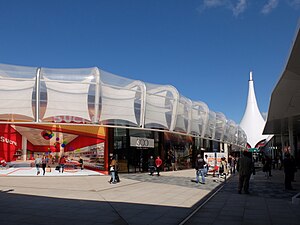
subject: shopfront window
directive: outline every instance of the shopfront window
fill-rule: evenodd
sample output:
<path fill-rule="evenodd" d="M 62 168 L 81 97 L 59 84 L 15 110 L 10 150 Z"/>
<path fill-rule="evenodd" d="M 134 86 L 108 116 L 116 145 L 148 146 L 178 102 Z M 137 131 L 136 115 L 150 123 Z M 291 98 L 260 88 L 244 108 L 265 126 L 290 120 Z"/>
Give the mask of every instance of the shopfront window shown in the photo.
<path fill-rule="evenodd" d="M 165 139 L 165 159 L 166 159 L 164 163 L 165 170 L 179 170 L 184 169 L 191 168 L 192 164 L 191 165 L 192 159 L 192 153 L 193 141 L 192 137 L 183 135 L 169 133 L 165 133 L 164 137 Z"/>
<path fill-rule="evenodd" d="M 155 157 L 155 156 L 160 155 L 158 149 L 159 144 L 158 141 L 158 136 L 157 132 L 151 131 L 128 129 L 129 130 L 118 128 L 114 128 L 114 149 L 113 153 L 118 160 L 119 166 L 119 172 L 148 172 L 148 160 L 151 155 Z"/>

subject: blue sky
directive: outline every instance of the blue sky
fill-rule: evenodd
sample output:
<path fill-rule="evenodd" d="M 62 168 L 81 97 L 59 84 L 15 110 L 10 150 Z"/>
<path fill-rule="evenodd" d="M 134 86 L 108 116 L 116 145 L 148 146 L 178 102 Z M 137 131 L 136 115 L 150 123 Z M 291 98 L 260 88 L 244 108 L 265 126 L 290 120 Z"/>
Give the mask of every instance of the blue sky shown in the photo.
<path fill-rule="evenodd" d="M 300 17 L 300 0 L 162 0 L 25 0 L 0 0 L 0 63 L 53 68 L 81 68 L 97 66 L 102 69 L 120 76 L 157 84 L 170 84 L 176 87 L 181 94 L 191 99 L 205 102 L 211 110 L 224 113 L 227 118 L 239 123 L 242 118 L 247 102 L 249 70 L 253 70 L 253 75 L 257 100 L 262 113 L 267 112 L 271 93 L 284 68 L 290 52 Z"/>

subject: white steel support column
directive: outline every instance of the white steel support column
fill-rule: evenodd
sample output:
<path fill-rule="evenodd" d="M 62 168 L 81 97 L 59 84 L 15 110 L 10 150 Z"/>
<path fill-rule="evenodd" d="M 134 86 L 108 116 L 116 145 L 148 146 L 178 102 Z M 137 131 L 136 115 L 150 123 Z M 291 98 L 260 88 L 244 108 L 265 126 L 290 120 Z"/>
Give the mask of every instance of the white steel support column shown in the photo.
<path fill-rule="evenodd" d="M 37 122 L 38 124 L 39 120 L 39 115 L 40 99 L 40 74 L 41 68 L 39 68 L 37 69 L 36 78 L 36 107 L 35 118 L 35 122 Z"/>
<path fill-rule="evenodd" d="M 141 95 L 141 117 L 140 121 L 141 119 L 140 124 L 143 129 L 144 128 L 145 122 L 145 114 L 146 106 L 145 108 L 146 104 L 146 91 L 147 91 L 145 83 L 143 83 L 142 87 L 144 88 L 140 91 L 142 92 Z"/>
<path fill-rule="evenodd" d="M 98 123 L 99 111 L 99 105 L 100 89 L 100 71 L 97 67 L 96 69 L 96 78 L 95 76 L 96 80 L 95 95 L 95 101 L 94 112 L 95 110 L 94 114 L 93 123 Z"/>
<path fill-rule="evenodd" d="M 176 91 L 172 91 L 174 97 L 174 101 L 172 115 L 171 120 L 170 131 L 172 131 L 176 128 L 175 127 L 177 119 L 178 104 L 179 100 L 179 94 L 177 90 Z"/>
<path fill-rule="evenodd" d="M 27 159 L 27 138 L 24 136 L 22 136 L 22 157 L 23 161 L 26 161 Z"/>

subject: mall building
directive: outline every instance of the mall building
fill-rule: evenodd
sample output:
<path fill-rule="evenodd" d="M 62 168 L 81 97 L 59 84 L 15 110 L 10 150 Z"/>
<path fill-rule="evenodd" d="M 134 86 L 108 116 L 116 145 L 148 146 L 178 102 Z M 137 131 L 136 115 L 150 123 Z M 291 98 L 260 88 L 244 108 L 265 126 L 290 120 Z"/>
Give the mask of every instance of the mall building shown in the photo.
<path fill-rule="evenodd" d="M 280 77 L 272 92 L 269 107 L 267 120 L 263 132 L 264 135 L 272 134 L 273 138 L 266 145 L 264 150 L 272 156 L 272 158 L 283 158 L 285 153 L 289 153 L 294 157 L 299 168 L 300 168 L 300 90 L 300 20 L 296 30 L 295 35 L 286 64 Z"/>
<path fill-rule="evenodd" d="M 129 79 L 109 73 L 98 68 L 66 69 L 39 68 L 0 64 L 0 157 L 8 162 L 29 161 L 34 159 L 38 153 L 44 154 L 54 160 L 63 155 L 73 160 L 83 157 L 85 166 L 96 170 L 107 171 L 110 156 L 116 155 L 120 165 L 120 172 L 140 172 L 147 171 L 147 162 L 150 155 L 161 156 L 164 163 L 164 169 L 168 171 L 171 160 L 175 159 L 177 169 L 191 168 L 196 155 L 205 152 L 224 152 L 227 156 L 230 152 L 245 150 L 247 143 L 247 138 L 243 129 L 220 112 L 213 112 L 204 102 L 192 100 L 180 94 L 176 88 L 170 85 L 163 85 L 147 83 L 142 81 Z"/>

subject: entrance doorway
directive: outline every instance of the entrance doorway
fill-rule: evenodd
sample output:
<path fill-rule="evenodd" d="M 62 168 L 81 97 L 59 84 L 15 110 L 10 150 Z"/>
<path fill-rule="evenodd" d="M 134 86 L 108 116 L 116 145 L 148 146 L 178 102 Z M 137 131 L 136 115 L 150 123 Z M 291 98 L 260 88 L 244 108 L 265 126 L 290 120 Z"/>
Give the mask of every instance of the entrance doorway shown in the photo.
<path fill-rule="evenodd" d="M 147 172 L 148 170 L 148 160 L 151 154 L 152 156 L 154 152 L 154 149 L 146 148 L 141 148 L 131 147 L 128 156 L 128 164 L 129 172 L 134 172 L 132 173 L 141 172 Z"/>

